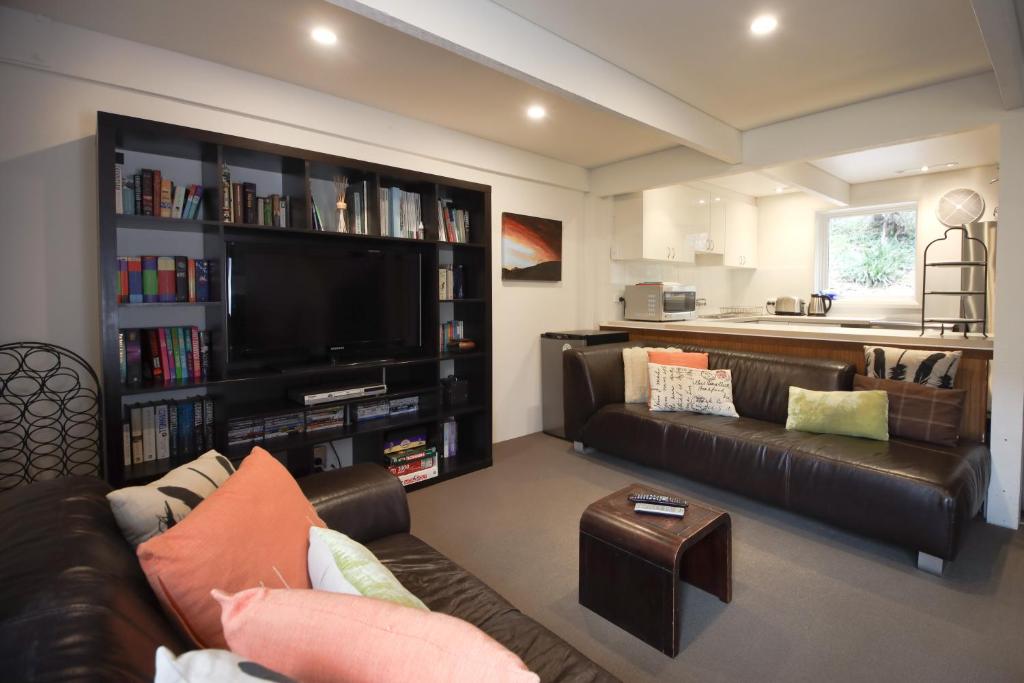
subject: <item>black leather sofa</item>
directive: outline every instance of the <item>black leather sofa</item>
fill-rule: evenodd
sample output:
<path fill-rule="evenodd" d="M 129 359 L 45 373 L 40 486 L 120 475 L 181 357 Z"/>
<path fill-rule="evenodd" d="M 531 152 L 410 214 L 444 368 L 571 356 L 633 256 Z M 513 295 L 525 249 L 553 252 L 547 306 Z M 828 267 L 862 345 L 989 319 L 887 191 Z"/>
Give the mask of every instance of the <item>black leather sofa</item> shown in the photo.
<path fill-rule="evenodd" d="M 590 448 L 721 487 L 870 536 L 918 551 L 918 567 L 941 574 L 943 561 L 955 559 L 963 528 L 982 508 L 990 476 L 990 452 L 983 444 L 963 441 L 955 448 L 899 439 L 884 442 L 845 436 L 812 434 L 785 430 L 790 385 L 816 390 L 852 390 L 853 366 L 843 362 L 724 351 L 683 345 L 683 350 L 708 352 L 710 369 L 726 368 L 732 371 L 733 399 L 740 418 L 649 411 L 644 404 L 624 404 L 623 347 L 651 345 L 630 343 L 583 347 L 566 351 L 563 359 L 566 436 L 580 449 Z"/>
<path fill-rule="evenodd" d="M 0 495 L 0 681 L 153 681 L 155 648 L 163 644 L 178 654 L 194 647 L 164 615 L 129 544 L 122 537 L 105 498 L 110 486 L 96 478 L 76 477 L 32 484 Z M 409 533 L 410 517 L 404 490 L 396 478 L 375 464 L 358 466 L 303 478 L 299 483 L 323 521 L 367 545 L 408 589 L 420 597 L 432 610 L 451 614 L 473 623 L 520 656 L 544 682 L 612 682 L 617 680 L 562 640 L 526 616 L 475 577 Z"/>

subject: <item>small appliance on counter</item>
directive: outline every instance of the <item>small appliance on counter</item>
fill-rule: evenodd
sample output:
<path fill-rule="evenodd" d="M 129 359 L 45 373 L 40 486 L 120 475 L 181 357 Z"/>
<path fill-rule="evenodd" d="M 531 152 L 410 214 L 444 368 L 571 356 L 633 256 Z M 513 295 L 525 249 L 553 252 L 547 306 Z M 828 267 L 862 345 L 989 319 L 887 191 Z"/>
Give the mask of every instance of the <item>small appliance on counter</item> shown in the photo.
<path fill-rule="evenodd" d="M 817 293 L 813 293 L 807 308 L 807 315 L 822 317 L 826 316 L 830 310 L 834 297 L 834 295 L 828 293 L 821 292 Z"/>
<path fill-rule="evenodd" d="M 661 322 L 685 320 L 691 320 L 697 317 L 696 308 L 697 302 L 695 286 L 669 282 L 648 282 L 625 286 L 624 295 L 624 318 L 628 320 Z"/>
<path fill-rule="evenodd" d="M 781 296 L 766 302 L 766 309 L 769 314 L 773 315 L 802 316 L 806 314 L 806 303 L 802 298 L 789 296 Z"/>

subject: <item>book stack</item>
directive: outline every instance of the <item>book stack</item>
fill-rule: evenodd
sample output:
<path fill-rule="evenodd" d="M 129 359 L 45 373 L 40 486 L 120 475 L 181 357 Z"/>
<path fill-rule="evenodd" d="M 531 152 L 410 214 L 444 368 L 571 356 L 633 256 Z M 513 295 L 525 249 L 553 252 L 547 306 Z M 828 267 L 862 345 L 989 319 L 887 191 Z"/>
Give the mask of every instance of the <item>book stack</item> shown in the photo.
<path fill-rule="evenodd" d="M 264 422 L 263 439 L 270 439 L 279 438 L 295 434 L 299 434 L 305 432 L 305 414 L 303 410 L 276 414 L 264 418 Z"/>
<path fill-rule="evenodd" d="M 381 225 L 381 233 L 385 236 L 413 239 L 424 239 L 424 234 L 421 209 L 420 194 L 408 192 L 396 187 L 379 189 Z"/>
<path fill-rule="evenodd" d="M 456 341 L 464 339 L 464 321 L 454 320 L 448 322 L 442 323 L 440 327 L 440 347 L 442 350 L 446 348 L 449 342 Z"/>
<path fill-rule="evenodd" d="M 192 460 L 214 446 L 215 404 L 211 397 L 198 396 L 178 400 L 129 405 L 124 408 L 123 427 L 124 466 L 159 460 L 167 460 L 171 467 Z"/>
<path fill-rule="evenodd" d="M 428 480 L 437 477 L 439 473 L 439 467 L 436 448 L 427 444 L 425 432 L 415 434 L 389 438 L 385 440 L 384 448 L 385 464 L 390 472 L 397 477 L 406 486 Z"/>
<path fill-rule="evenodd" d="M 233 417 L 228 422 L 228 445 L 231 446 L 247 444 L 255 442 L 261 442 L 264 437 L 264 417 Z"/>
<path fill-rule="evenodd" d="M 457 443 L 458 437 L 458 425 L 454 418 L 442 423 L 442 440 L 441 457 L 447 459 L 456 457 L 458 453 Z"/>
<path fill-rule="evenodd" d="M 118 257 L 118 303 L 188 303 L 207 302 L 212 300 L 210 276 L 215 261 L 204 259 L 193 259 L 182 256 L 137 256 L 133 257 Z"/>
<path fill-rule="evenodd" d="M 269 415 L 232 417 L 228 422 L 228 445 L 233 446 L 265 441 L 306 432 L 306 412 L 300 409 L 276 413 Z"/>
<path fill-rule="evenodd" d="M 273 227 L 289 227 L 288 218 L 291 206 L 290 198 L 275 194 L 267 196 L 258 196 L 256 184 L 248 182 L 232 182 L 230 168 L 223 164 L 221 177 L 222 220 L 227 223 L 246 224 Z"/>
<path fill-rule="evenodd" d="M 464 298 L 464 267 L 461 265 L 441 265 L 439 268 L 439 298 L 442 300 L 451 300 Z"/>
<path fill-rule="evenodd" d="M 120 330 L 119 335 L 119 359 L 122 384 L 134 387 L 145 385 L 165 385 L 175 383 L 191 383 L 207 380 L 209 372 L 209 332 L 194 327 L 169 327 Z"/>
<path fill-rule="evenodd" d="M 201 216 L 203 187 L 197 184 L 179 185 L 164 177 L 159 169 L 142 169 L 131 175 L 125 175 L 123 168 L 123 154 L 118 153 L 115 165 L 115 210 L 117 214 L 153 216 L 194 220 Z"/>
<path fill-rule="evenodd" d="M 306 416 L 306 432 L 313 432 L 339 429 L 343 427 L 347 424 L 346 413 L 347 415 L 347 408 L 345 404 L 325 404 L 313 406 L 307 409 Z"/>
<path fill-rule="evenodd" d="M 443 242 L 464 243 L 469 242 L 469 214 L 466 210 L 454 208 L 451 199 L 438 199 L 438 239 Z"/>

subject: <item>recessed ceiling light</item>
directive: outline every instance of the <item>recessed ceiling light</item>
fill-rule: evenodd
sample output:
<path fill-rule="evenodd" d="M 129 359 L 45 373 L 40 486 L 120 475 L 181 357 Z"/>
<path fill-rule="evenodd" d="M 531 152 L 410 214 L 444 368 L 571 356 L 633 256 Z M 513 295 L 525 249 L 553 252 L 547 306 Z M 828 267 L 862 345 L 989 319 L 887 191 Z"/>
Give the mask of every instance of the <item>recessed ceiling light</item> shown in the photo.
<path fill-rule="evenodd" d="M 769 34 L 776 30 L 779 22 L 775 16 L 766 14 L 756 17 L 750 26 L 750 30 L 753 34 L 761 36 Z"/>
<path fill-rule="evenodd" d="M 928 172 L 930 168 L 928 165 L 924 165 L 920 167 L 921 172 Z"/>
<path fill-rule="evenodd" d="M 337 43 L 337 35 L 330 29 L 321 26 L 313 29 L 311 33 L 312 39 L 316 42 L 323 45 L 333 45 Z"/>
<path fill-rule="evenodd" d="M 958 166 L 958 162 L 951 162 L 944 165 L 948 168 L 953 168 L 957 166 Z"/>
<path fill-rule="evenodd" d="M 706 202 L 707 201 L 703 199 L 699 199 L 698 203 L 701 205 L 705 204 Z"/>
<path fill-rule="evenodd" d="M 539 120 L 545 118 L 547 114 L 546 110 L 543 106 L 539 105 L 533 105 L 528 108 L 526 113 L 529 118 L 535 120 Z"/>
<path fill-rule="evenodd" d="M 777 186 L 775 190 L 776 193 L 782 193 L 785 191 L 785 187 L 783 186 Z"/>
<path fill-rule="evenodd" d="M 719 197 L 714 197 L 714 201 L 716 202 L 720 202 L 721 200 L 721 198 Z"/>

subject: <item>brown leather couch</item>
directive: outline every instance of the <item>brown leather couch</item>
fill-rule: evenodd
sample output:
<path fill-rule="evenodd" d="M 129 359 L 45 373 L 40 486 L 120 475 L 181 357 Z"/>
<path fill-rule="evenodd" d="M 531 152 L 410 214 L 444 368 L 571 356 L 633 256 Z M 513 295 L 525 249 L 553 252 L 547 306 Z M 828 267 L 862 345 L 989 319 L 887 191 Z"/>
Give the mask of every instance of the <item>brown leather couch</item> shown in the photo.
<path fill-rule="evenodd" d="M 193 647 L 164 615 L 129 544 L 122 538 L 105 497 L 110 486 L 96 478 L 76 477 L 33 484 L 0 495 L 0 681 L 153 681 L 155 649 L 162 644 L 179 654 Z M 411 534 L 409 512 L 403 486 L 383 468 L 373 465 L 356 466 L 300 479 L 300 485 L 327 525 L 365 543 L 407 587 L 435 611 L 451 614 L 473 623 L 520 656 L 542 681 L 589 682 L 617 680 L 541 625 L 527 617 L 475 577 Z"/>
<path fill-rule="evenodd" d="M 962 441 L 955 449 L 897 438 L 886 442 L 835 435 L 821 435 L 786 430 L 789 385 L 816 390 L 852 390 L 853 366 L 843 362 L 725 351 L 683 346 L 683 350 L 708 352 L 710 369 L 726 368 L 732 371 L 733 397 L 739 418 L 680 413 L 650 412 L 644 404 L 624 404 L 623 347 L 651 345 L 630 343 L 576 348 L 564 353 L 564 406 L 567 437 L 581 447 L 587 447 L 747 495 L 873 537 L 919 551 L 919 567 L 941 573 L 941 561 L 955 559 L 964 526 L 983 506 L 990 474 L 990 452 L 983 444 Z"/>

